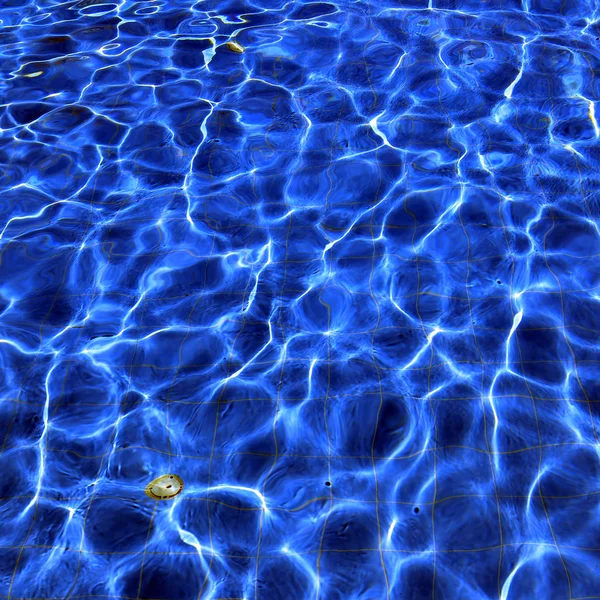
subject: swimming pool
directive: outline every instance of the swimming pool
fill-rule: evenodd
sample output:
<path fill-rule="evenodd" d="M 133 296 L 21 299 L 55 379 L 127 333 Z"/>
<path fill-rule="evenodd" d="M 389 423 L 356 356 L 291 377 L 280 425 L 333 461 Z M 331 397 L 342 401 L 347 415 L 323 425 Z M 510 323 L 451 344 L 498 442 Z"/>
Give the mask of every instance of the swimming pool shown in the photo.
<path fill-rule="evenodd" d="M 331 600 L 569 600 L 600 597 L 599 482 L 600 168 L 600 6 L 593 0 L 403 0 L 316 2 L 285 0 L 3 1 L 1 19 L 0 374 L 0 597 L 8 599 Z"/>

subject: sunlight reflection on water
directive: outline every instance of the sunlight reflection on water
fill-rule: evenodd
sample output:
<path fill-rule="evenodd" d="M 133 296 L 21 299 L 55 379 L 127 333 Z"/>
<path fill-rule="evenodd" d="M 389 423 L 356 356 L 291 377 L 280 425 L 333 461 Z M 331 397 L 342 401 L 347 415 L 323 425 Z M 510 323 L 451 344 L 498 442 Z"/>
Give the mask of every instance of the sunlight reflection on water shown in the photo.
<path fill-rule="evenodd" d="M 0 8 L 1 96 L 0 344 L 1 388 L 0 591 L 1 598 L 214 599 L 438 599 L 565 600 L 600 596 L 598 525 L 598 330 L 600 232 L 598 222 L 600 20 L 593 0 L 441 0 L 306 2 L 281 0 L 176 2 L 6 0 Z"/>

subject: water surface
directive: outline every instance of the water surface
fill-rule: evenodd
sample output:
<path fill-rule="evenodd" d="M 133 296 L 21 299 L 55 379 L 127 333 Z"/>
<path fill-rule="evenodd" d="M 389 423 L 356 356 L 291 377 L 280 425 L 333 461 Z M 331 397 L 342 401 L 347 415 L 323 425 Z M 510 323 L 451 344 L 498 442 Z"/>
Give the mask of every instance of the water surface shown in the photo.
<path fill-rule="evenodd" d="M 600 8 L 595 0 L 228 1 L 4 0 L 0 8 L 0 520 L 0 597 L 8 599 L 319 600 L 568 600 L 600 597 L 599 481 L 600 133 Z M 152 480 L 173 473 L 185 487 L 170 499 L 158 500 L 143 493 Z"/>

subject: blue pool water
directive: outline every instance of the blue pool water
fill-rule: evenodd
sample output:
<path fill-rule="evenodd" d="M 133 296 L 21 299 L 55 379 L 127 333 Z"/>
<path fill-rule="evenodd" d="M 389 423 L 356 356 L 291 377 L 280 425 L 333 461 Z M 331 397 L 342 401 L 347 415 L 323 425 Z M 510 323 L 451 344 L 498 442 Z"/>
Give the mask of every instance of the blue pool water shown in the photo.
<path fill-rule="evenodd" d="M 2 0 L 0 11 L 0 597 L 8 599 L 329 600 L 569 600 L 600 597 L 600 43 L 600 5 L 594 0 L 295 0 L 78 0 Z M 145 487 L 162 475 L 182 478 L 184 489 L 169 499 L 155 499 Z"/>

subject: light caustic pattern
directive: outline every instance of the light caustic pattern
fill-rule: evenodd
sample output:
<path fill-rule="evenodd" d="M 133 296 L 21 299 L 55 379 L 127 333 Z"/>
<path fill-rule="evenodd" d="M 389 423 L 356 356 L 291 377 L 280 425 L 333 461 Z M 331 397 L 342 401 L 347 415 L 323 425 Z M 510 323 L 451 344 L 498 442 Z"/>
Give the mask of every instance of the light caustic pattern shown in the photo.
<path fill-rule="evenodd" d="M 600 248 L 599 214 L 600 9 L 593 0 L 440 0 L 307 2 L 287 0 L 101 1 L 4 0 L 1 4 L 0 439 L 0 598 L 420 600 L 568 600 L 600 597 L 599 410 Z M 167 473 L 181 477 L 185 487 L 167 501 L 145 495 L 148 483 Z"/>

